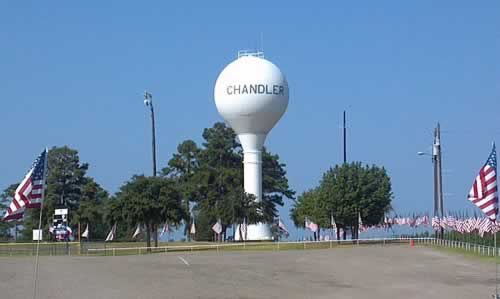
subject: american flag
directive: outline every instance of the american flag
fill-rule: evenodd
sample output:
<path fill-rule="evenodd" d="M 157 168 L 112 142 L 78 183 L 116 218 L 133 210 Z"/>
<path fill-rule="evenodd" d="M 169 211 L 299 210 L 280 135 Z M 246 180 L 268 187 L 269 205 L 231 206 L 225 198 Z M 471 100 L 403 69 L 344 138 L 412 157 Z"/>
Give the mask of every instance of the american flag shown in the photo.
<path fill-rule="evenodd" d="M 447 216 L 446 218 L 445 216 L 441 222 L 441 227 L 444 229 L 450 229 L 454 230 L 456 227 L 456 221 L 455 217 L 451 216 Z"/>
<path fill-rule="evenodd" d="M 165 223 L 163 226 L 162 230 L 160 234 L 160 238 L 161 237 L 166 233 L 168 233 L 172 231 L 168 223 Z"/>
<path fill-rule="evenodd" d="M 221 219 L 219 219 L 212 227 L 212 229 L 215 233 L 219 235 L 220 233 L 221 235 L 222 230 L 222 226 Z"/>
<path fill-rule="evenodd" d="M 476 224 L 475 218 L 469 218 L 465 220 L 465 231 L 466 233 L 470 233 L 475 230 L 475 222 Z"/>
<path fill-rule="evenodd" d="M 190 234 L 195 235 L 196 233 L 196 228 L 194 220 L 194 218 L 190 228 Z"/>
<path fill-rule="evenodd" d="M 115 237 L 116 233 L 116 224 L 117 226 L 116 222 L 112 227 L 111 231 L 108 234 L 106 238 L 105 242 L 109 241 L 113 241 Z"/>
<path fill-rule="evenodd" d="M 440 218 L 438 216 L 434 216 L 432 219 L 431 226 L 432 226 L 434 230 L 439 230 L 440 226 Z"/>
<path fill-rule="evenodd" d="M 484 166 L 480 169 L 479 174 L 476 178 L 468 195 L 468 199 L 482 211 L 490 220 L 495 221 L 498 209 L 498 199 L 497 182 L 496 169 L 497 165 L 495 144 L 493 144 L 492 152 Z"/>
<path fill-rule="evenodd" d="M 315 223 L 311 221 L 310 220 L 308 217 L 305 217 L 305 228 L 307 228 L 313 232 L 319 231 L 318 230 L 319 226 Z"/>
<path fill-rule="evenodd" d="M 43 201 L 44 187 L 46 179 L 47 169 L 47 148 L 38 157 L 34 162 L 31 168 L 23 180 L 15 190 L 14 197 L 5 214 L 2 221 L 7 221 L 22 218 L 24 212 L 26 208 L 40 208 Z"/>
<path fill-rule="evenodd" d="M 464 233 L 466 229 L 465 224 L 465 220 L 461 219 L 457 219 L 455 223 L 455 230 L 460 233 L 462 234 Z"/>
<path fill-rule="evenodd" d="M 333 213 L 331 216 L 331 226 L 333 230 L 337 230 L 337 228 L 335 220 L 333 216 Z"/>
<path fill-rule="evenodd" d="M 141 234 L 142 230 L 141 228 L 141 224 L 138 224 L 134 233 L 132 237 L 132 239 L 134 239 Z"/>
<path fill-rule="evenodd" d="M 86 238 L 88 239 L 89 235 L 89 224 L 87 223 L 85 231 L 82 233 L 81 237 Z"/>
<path fill-rule="evenodd" d="M 364 226 L 361 216 L 360 212 L 358 212 L 358 232 L 363 232 L 367 230 L 367 227 Z"/>
<path fill-rule="evenodd" d="M 287 234 L 289 234 L 288 230 L 287 229 L 287 228 L 284 223 L 279 216 L 278 221 L 278 225 L 279 229 L 280 229 Z"/>
<path fill-rule="evenodd" d="M 248 227 L 247 222 L 245 217 L 243 220 L 243 222 L 240 226 L 241 235 L 244 241 L 245 239 L 246 241 L 247 235 L 247 231 Z"/>
<path fill-rule="evenodd" d="M 482 237 L 484 236 L 484 233 L 489 233 L 491 230 L 493 222 L 488 218 L 483 218 L 480 223 L 478 230 L 479 235 Z"/>

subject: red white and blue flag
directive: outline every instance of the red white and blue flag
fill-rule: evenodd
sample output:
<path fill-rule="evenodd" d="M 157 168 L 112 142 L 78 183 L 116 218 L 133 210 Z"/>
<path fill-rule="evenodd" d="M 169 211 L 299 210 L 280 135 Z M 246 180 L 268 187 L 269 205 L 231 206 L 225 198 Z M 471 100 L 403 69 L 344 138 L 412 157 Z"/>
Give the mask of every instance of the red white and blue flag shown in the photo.
<path fill-rule="evenodd" d="M 283 221 L 282 221 L 280 217 L 278 219 L 278 225 L 279 229 L 280 229 L 287 234 L 289 234 L 289 232 Z"/>
<path fill-rule="evenodd" d="M 317 232 L 319 228 L 319 226 L 315 223 L 311 221 L 308 217 L 305 217 L 305 228 L 307 228 L 313 232 Z"/>
<path fill-rule="evenodd" d="M 115 223 L 112 227 L 111 231 L 108 234 L 105 240 L 105 242 L 112 241 L 113 241 L 116 235 L 116 228 L 117 224 Z"/>
<path fill-rule="evenodd" d="M 43 201 L 44 190 L 47 173 L 47 149 L 45 149 L 37 158 L 23 180 L 16 189 L 11 203 L 7 209 L 2 221 L 6 221 L 18 219 L 23 217 L 23 214 L 26 208 L 40 208 Z"/>
<path fill-rule="evenodd" d="M 222 230 L 222 223 L 220 218 L 212 227 L 212 229 L 217 235 L 221 234 Z"/>
<path fill-rule="evenodd" d="M 168 233 L 172 231 L 168 223 L 165 223 L 163 226 L 162 230 L 160 234 L 160 238 L 161 237 L 166 233 Z"/>
<path fill-rule="evenodd" d="M 474 181 L 468 196 L 468 199 L 482 211 L 491 221 L 495 221 L 498 210 L 498 202 L 497 179 L 496 169 L 497 167 L 496 152 L 495 143 L 493 146 L 492 151 L 487 160 L 484 166 L 480 169 L 479 174 Z"/>

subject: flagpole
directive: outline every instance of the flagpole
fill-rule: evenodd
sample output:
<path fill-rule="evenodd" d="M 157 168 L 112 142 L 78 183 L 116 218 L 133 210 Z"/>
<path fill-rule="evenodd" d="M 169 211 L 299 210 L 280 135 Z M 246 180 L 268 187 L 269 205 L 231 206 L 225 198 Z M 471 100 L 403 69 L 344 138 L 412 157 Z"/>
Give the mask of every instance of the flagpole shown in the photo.
<path fill-rule="evenodd" d="M 37 291 L 37 276 L 38 272 L 39 256 L 39 247 L 41 236 L 41 228 L 43 209 L 43 203 L 45 194 L 46 182 L 47 171 L 48 153 L 48 149 L 47 146 L 45 150 L 44 165 L 44 172 L 41 198 L 40 205 L 40 210 L 37 241 L 35 267 L 34 280 L 33 299 L 36 299 Z"/>
<path fill-rule="evenodd" d="M 39 254 L 40 234 L 42 218 L 43 204 L 43 200 L 40 205 L 40 213 L 38 231 L 37 237 L 36 256 L 35 266 L 34 281 L 34 288 L 33 299 L 37 298 L 36 297 L 37 285 L 37 281 Z M 42 197 L 43 199 L 43 194 Z"/>
<path fill-rule="evenodd" d="M 81 233 L 80 220 L 78 223 L 78 240 L 79 252 L 81 255 L 82 250 L 81 252 Z"/>
<path fill-rule="evenodd" d="M 495 262 L 495 270 L 496 274 L 495 287 L 495 299 L 497 299 L 499 298 L 498 289 L 498 271 L 497 258 L 498 254 L 497 243 L 497 232 L 495 228 L 494 239 L 494 247 L 495 252 L 494 256 Z"/>
<path fill-rule="evenodd" d="M 498 205 L 498 196 L 497 198 L 497 202 L 494 226 L 495 224 L 494 233 L 494 242 L 495 252 L 494 256 L 495 262 L 495 272 L 496 276 L 495 283 L 495 299 L 499 299 L 498 288 L 498 264 L 497 259 L 498 255 L 497 242 L 497 225 Z M 492 145 L 492 149 L 495 155 L 495 161 L 496 159 L 496 152 L 495 143 L 493 140 Z M 496 162 L 495 164 L 495 172 L 496 170 Z"/>

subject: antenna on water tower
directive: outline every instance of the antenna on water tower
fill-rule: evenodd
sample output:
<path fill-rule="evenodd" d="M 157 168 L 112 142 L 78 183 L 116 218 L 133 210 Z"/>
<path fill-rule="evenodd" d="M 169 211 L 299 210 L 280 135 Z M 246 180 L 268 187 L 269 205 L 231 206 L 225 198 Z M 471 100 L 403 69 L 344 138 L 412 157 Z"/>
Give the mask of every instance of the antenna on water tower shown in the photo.
<path fill-rule="evenodd" d="M 264 50 L 264 36 L 263 32 L 261 32 L 260 39 L 260 50 L 263 54 Z"/>

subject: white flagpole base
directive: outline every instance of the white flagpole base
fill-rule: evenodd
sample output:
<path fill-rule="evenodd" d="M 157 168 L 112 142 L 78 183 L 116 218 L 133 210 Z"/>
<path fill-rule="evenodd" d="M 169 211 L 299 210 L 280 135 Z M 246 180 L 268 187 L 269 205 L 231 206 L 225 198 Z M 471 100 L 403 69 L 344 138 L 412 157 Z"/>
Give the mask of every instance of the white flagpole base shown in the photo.
<path fill-rule="evenodd" d="M 242 235 L 243 239 L 240 238 L 240 232 L 239 234 L 240 226 L 241 225 L 237 225 L 236 228 L 235 240 L 237 241 L 271 241 L 272 239 L 272 235 L 270 227 L 270 225 L 266 223 L 259 223 L 255 224 L 251 224 L 247 225 L 247 227 L 246 240 L 245 239 L 245 235 L 244 231 L 242 231 Z"/>

